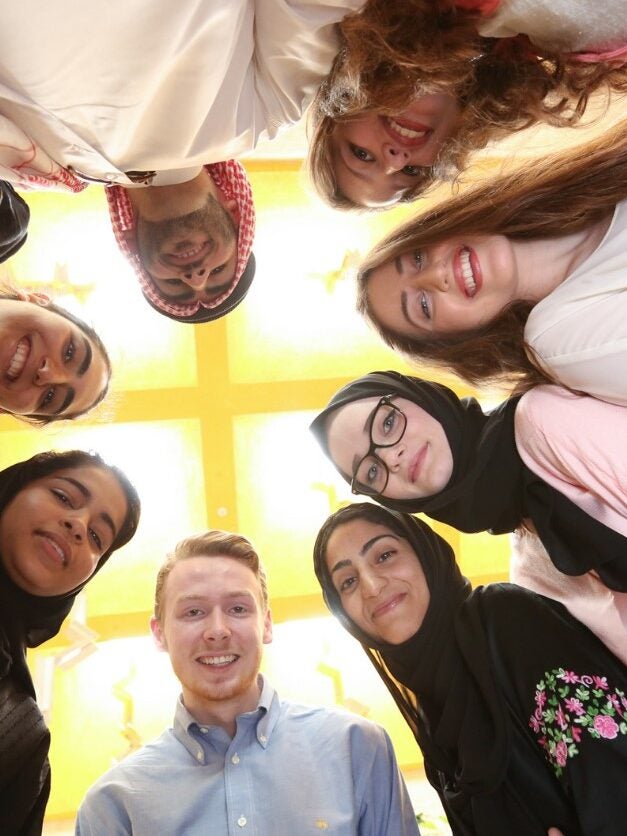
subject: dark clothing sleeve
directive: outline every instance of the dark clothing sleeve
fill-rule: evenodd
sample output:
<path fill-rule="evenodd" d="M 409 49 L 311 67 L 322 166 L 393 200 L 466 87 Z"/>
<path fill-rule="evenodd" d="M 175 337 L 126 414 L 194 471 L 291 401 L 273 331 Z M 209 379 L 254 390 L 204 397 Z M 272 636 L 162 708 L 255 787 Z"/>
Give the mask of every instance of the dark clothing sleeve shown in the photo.
<path fill-rule="evenodd" d="M 0 181 L 0 262 L 4 261 L 17 252 L 26 240 L 30 214 L 28 206 L 8 182 Z"/>

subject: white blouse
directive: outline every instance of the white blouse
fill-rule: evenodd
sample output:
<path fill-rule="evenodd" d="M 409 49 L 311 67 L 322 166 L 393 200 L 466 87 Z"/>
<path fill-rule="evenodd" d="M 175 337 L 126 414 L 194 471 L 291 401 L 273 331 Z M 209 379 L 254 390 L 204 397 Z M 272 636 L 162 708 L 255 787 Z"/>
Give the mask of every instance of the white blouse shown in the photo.
<path fill-rule="evenodd" d="M 92 178 L 132 185 L 123 172 L 153 170 L 162 173 L 153 184 L 179 183 L 192 178 L 202 164 L 237 157 L 253 149 L 261 136 L 274 137 L 281 126 L 298 121 L 329 69 L 338 47 L 335 24 L 349 11 L 359 8 L 365 0 L 95 0 L 21 0 L 2 4 L 0 11 L 0 112 L 16 124 L 57 162 Z"/>
<path fill-rule="evenodd" d="M 567 387 L 611 402 L 627 405 L 627 201 L 617 204 L 611 224 L 599 246 L 585 261 L 553 291 L 533 307 L 526 324 L 524 334 L 526 342 L 531 349 L 529 353 L 556 381 Z"/>
<path fill-rule="evenodd" d="M 479 24 L 478 29 L 481 35 L 488 37 L 510 37 L 520 33 L 526 34 L 535 45 L 564 52 L 576 52 L 585 51 L 604 52 L 619 48 L 627 43 L 627 6 L 624 0 L 546 0 L 502 0 L 498 10 Z"/>

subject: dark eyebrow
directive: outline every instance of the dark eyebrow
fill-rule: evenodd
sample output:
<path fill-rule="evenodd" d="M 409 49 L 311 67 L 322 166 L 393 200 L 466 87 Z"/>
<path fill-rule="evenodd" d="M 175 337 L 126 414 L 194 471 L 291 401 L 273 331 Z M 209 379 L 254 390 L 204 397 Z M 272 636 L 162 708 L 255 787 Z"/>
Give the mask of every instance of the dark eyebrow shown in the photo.
<path fill-rule="evenodd" d="M 56 477 L 60 480 L 68 482 L 78 489 L 85 499 L 86 500 L 91 500 L 93 496 L 90 490 L 80 481 L 68 476 L 62 476 L 60 475 Z M 113 537 L 117 536 L 117 531 L 112 519 L 108 513 L 104 512 L 100 516 L 111 530 Z"/>
<path fill-rule="evenodd" d="M 75 391 L 73 387 L 68 387 L 65 398 L 59 407 L 48 414 L 53 415 L 59 415 L 67 410 L 74 400 L 75 396 Z"/>
<path fill-rule="evenodd" d="M 79 377 L 85 376 L 84 375 L 91 365 L 92 359 L 93 354 L 91 345 L 89 341 L 83 336 L 84 347 L 85 353 L 82 361 L 77 371 Z"/>
<path fill-rule="evenodd" d="M 373 537 L 366 542 L 359 551 L 359 555 L 363 556 L 371 549 L 373 545 L 381 539 L 388 537 L 398 541 L 400 538 L 391 533 L 386 533 L 384 534 L 380 534 Z M 348 559 L 339 560 L 331 570 L 331 575 L 338 570 L 351 565 L 352 561 Z"/>

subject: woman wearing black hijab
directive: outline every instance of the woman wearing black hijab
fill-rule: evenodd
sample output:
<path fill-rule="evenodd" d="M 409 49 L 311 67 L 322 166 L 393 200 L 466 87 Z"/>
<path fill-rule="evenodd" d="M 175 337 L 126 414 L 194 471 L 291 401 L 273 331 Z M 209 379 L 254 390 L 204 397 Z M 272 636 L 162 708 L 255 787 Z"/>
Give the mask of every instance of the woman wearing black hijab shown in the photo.
<path fill-rule="evenodd" d="M 455 836 L 538 836 L 557 826 L 565 836 L 618 836 L 627 815 L 627 795 L 623 792 L 627 773 L 627 669 L 582 625 L 558 603 L 512 585 L 498 584 L 471 591 L 469 582 L 460 574 L 450 547 L 421 520 L 367 503 L 343 508 L 325 522 L 314 546 L 314 567 L 328 607 L 365 650 L 393 696 L 423 751 L 427 776 L 440 795 Z"/>
<path fill-rule="evenodd" d="M 40 833 L 50 788 L 50 769 L 48 759 L 50 736 L 37 704 L 33 683 L 26 662 L 26 647 L 35 647 L 57 634 L 78 593 L 115 551 L 129 541 L 136 531 L 140 505 L 136 491 L 121 471 L 104 463 L 100 456 L 80 451 L 44 453 L 0 471 L 0 833 L 15 836 L 35 836 Z"/>
<path fill-rule="evenodd" d="M 495 534 L 511 532 L 529 519 L 556 567 L 566 575 L 581 575 L 593 569 L 610 589 L 627 592 L 627 542 L 624 536 L 586 513 L 572 501 L 530 470 L 523 462 L 515 445 L 514 416 L 520 398 L 511 398 L 486 415 L 474 398 L 461 399 L 445 386 L 391 371 L 370 373 L 340 389 L 311 425 L 312 431 L 345 480 L 350 483 L 354 493 L 372 495 L 383 506 L 406 513 L 423 512 L 464 532 L 490 531 Z M 411 449 L 404 455 L 413 457 L 404 482 L 391 491 L 398 462 L 387 465 L 383 459 L 398 453 L 400 440 Z M 353 412 L 343 422 L 351 427 L 334 446 L 331 435 L 337 435 L 335 425 L 343 407 L 363 401 L 365 420 Z M 396 404 L 400 401 L 416 414 L 408 418 Z M 340 457 L 351 464 L 342 468 Z"/>

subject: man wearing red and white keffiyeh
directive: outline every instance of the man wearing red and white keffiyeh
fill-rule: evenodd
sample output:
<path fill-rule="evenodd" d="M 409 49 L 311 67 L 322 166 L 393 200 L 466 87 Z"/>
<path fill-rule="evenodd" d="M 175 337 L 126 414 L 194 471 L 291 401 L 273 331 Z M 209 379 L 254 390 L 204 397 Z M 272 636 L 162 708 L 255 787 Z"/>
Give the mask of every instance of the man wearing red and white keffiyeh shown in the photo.
<path fill-rule="evenodd" d="M 162 314 L 188 322 L 202 322 L 227 313 L 243 298 L 255 269 L 251 250 L 255 220 L 250 189 L 243 169 L 233 161 L 254 148 L 261 137 L 273 138 L 283 126 L 298 121 L 330 68 L 338 48 L 337 25 L 346 13 L 360 7 L 365 0 L 125 0 L 121 3 L 75 0 L 45 4 L 38 0 L 0 4 L 0 178 L 20 189 L 53 188 L 77 193 L 88 183 L 105 184 L 117 241 L 134 268 L 146 300 Z"/>
<path fill-rule="evenodd" d="M 233 160 L 205 166 L 195 178 L 182 184 L 133 190 L 111 185 L 106 191 L 113 231 L 119 247 L 133 266 L 145 298 L 156 310 L 178 321 L 194 323 L 210 321 L 228 313 L 243 299 L 254 277 L 255 261 L 251 251 L 255 227 L 255 214 L 250 185 L 242 166 Z"/>

